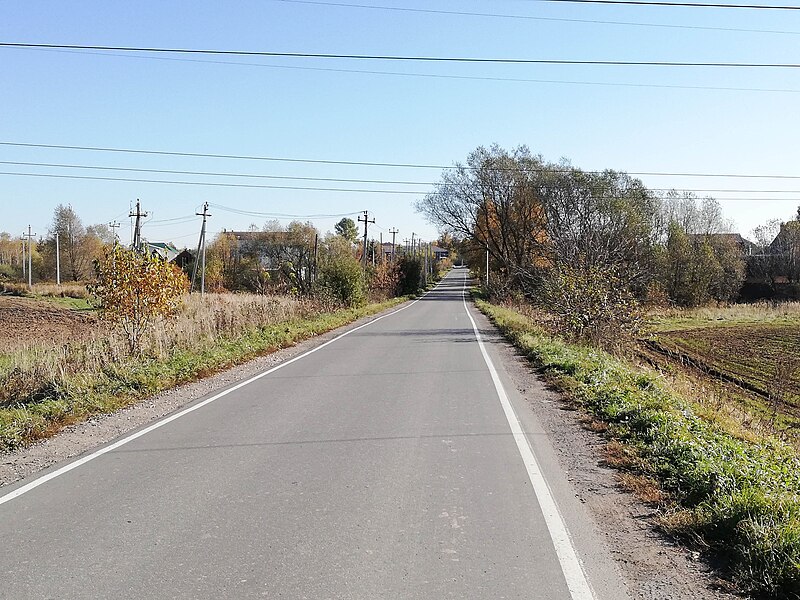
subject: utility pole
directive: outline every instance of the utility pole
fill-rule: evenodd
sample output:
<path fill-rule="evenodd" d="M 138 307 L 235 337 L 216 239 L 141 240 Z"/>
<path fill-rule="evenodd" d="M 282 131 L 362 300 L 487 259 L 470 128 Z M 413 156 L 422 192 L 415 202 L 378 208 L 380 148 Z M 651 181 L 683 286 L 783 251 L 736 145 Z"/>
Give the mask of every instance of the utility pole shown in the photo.
<path fill-rule="evenodd" d="M 362 255 L 364 269 L 366 269 L 367 263 L 367 253 L 368 231 L 368 224 L 370 223 L 374 224 L 376 222 L 375 219 L 369 220 L 369 213 L 365 210 L 363 213 L 363 220 L 360 215 L 357 219 L 359 223 L 364 222 L 363 252 L 363 257 Z"/>
<path fill-rule="evenodd" d="M 427 288 L 428 278 L 428 259 L 427 252 L 423 250 L 424 259 L 424 263 L 423 274 L 424 272 L 423 281 L 424 287 Z M 421 245 L 423 243 L 420 239 Z M 422 245 L 421 248 L 425 248 Z"/>
<path fill-rule="evenodd" d="M 57 285 L 59 286 L 61 285 L 60 270 L 60 254 L 59 239 L 59 235 L 56 231 L 55 237 L 56 259 L 57 281 Z"/>
<path fill-rule="evenodd" d="M 312 279 L 312 284 L 316 282 L 317 278 L 318 258 L 318 234 L 315 234 L 314 249 L 313 262 L 312 275 L 311 273 Z"/>
<path fill-rule="evenodd" d="M 111 221 L 108 225 L 111 230 L 114 237 L 114 245 L 115 249 L 118 242 L 118 236 L 116 232 L 116 229 L 120 228 L 120 223 L 116 221 Z"/>
<path fill-rule="evenodd" d="M 148 213 L 141 211 L 139 198 L 137 199 L 136 208 L 136 212 L 131 211 L 128 216 L 136 218 L 132 243 L 133 249 L 136 251 L 141 252 L 141 217 L 148 217 Z"/>
<path fill-rule="evenodd" d="M 27 264 L 26 255 L 26 247 L 25 234 L 24 230 L 21 237 L 22 241 L 22 269 L 23 279 L 27 278 L 26 277 L 27 269 L 26 262 Z"/>
<path fill-rule="evenodd" d="M 411 254 L 413 259 L 416 259 L 415 240 L 415 234 L 416 233 L 412 232 L 411 245 Z"/>
<path fill-rule="evenodd" d="M 489 288 L 489 248 L 487 243 L 486 250 L 486 275 L 485 280 L 487 291 Z"/>
<path fill-rule="evenodd" d="M 392 250 L 391 257 L 393 263 L 395 260 L 395 238 L 398 231 L 396 228 L 390 228 L 389 232 L 392 236 Z"/>
<path fill-rule="evenodd" d="M 205 291 L 205 274 L 206 252 L 206 224 L 207 218 L 211 216 L 208 212 L 208 203 L 206 202 L 203 206 L 203 213 L 196 213 L 197 216 L 202 216 L 203 220 L 193 272 L 192 281 L 190 290 L 194 288 L 194 285 L 198 268 L 198 262 L 201 262 L 201 295 L 204 295 Z"/>
<path fill-rule="evenodd" d="M 36 234 L 31 234 L 31 225 L 29 225 L 27 234 L 22 234 L 27 237 L 28 243 L 28 267 L 27 271 L 29 288 L 33 287 L 32 286 L 32 239 Z"/>

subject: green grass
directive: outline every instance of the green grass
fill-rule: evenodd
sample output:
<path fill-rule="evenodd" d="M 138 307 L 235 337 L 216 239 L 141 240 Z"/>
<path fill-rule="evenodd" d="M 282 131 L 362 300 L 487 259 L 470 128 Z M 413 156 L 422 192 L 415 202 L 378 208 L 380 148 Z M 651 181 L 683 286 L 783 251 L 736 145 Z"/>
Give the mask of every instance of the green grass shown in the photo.
<path fill-rule="evenodd" d="M 800 458 L 793 449 L 772 438 L 750 443 L 732 435 L 716 423 L 701 418 L 694 401 L 679 397 L 660 376 L 622 361 L 598 349 L 570 344 L 543 331 L 530 319 L 514 311 L 477 299 L 476 304 L 500 329 L 550 379 L 590 413 L 608 424 L 608 433 L 633 449 L 637 458 L 635 468 L 642 474 L 657 479 L 674 503 L 669 521 L 674 532 L 701 543 L 721 561 L 726 572 L 743 590 L 763 598 L 800 599 Z"/>
<path fill-rule="evenodd" d="M 40 301 L 52 304 L 59 307 L 79 311 L 88 311 L 96 309 L 89 301 L 88 299 L 80 298 L 53 296 L 49 296 L 45 295 L 41 296 L 38 295 L 30 297 Z"/>
<path fill-rule="evenodd" d="M 21 398 L 12 405 L 0 408 L 0 451 L 10 451 L 24 446 L 35 440 L 51 435 L 66 425 L 84 420 L 95 414 L 112 412 L 177 385 L 198 379 L 251 359 L 295 344 L 303 340 L 326 332 L 404 302 L 408 298 L 396 298 L 384 302 L 351 309 L 343 309 L 305 319 L 295 319 L 260 328 L 251 329 L 240 335 L 218 339 L 201 350 L 174 349 L 166 358 L 110 361 L 100 371 L 71 374 L 45 382 L 31 397 Z"/>

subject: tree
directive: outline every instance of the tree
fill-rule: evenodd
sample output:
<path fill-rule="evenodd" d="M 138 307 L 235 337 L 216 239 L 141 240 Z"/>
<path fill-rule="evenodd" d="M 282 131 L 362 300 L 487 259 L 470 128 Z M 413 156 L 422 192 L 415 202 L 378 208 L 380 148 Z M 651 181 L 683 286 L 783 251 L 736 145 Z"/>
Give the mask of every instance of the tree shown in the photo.
<path fill-rule="evenodd" d="M 143 336 L 154 323 L 175 314 L 188 290 L 188 281 L 185 275 L 178 267 L 159 258 L 117 246 L 108 252 L 103 260 L 99 261 L 96 268 L 97 280 L 89 289 L 99 301 L 102 317 L 125 334 L 131 353 L 140 352 Z"/>
<path fill-rule="evenodd" d="M 510 287 L 519 287 L 522 281 L 535 275 L 548 265 L 548 244 L 545 213 L 539 193 L 543 169 L 547 168 L 540 157 L 532 156 L 527 147 L 520 147 L 509 153 L 495 145 L 488 149 L 480 147 L 468 156 L 466 164 L 457 164 L 454 169 L 444 171 L 434 191 L 417 203 L 416 209 L 441 230 L 463 239 L 462 250 L 476 267 L 485 263 L 480 259 L 488 249 L 492 261 L 491 266 Z"/>
<path fill-rule="evenodd" d="M 340 220 L 334 227 L 336 234 L 342 237 L 351 243 L 354 243 L 358 237 L 358 229 L 355 222 L 351 219 L 346 217 Z"/>
<path fill-rule="evenodd" d="M 64 278 L 78 281 L 87 279 L 91 276 L 93 262 L 103 256 L 106 249 L 114 243 L 114 236 L 107 225 L 95 225 L 85 228 L 80 219 L 71 206 L 58 205 L 55 210 L 52 224 L 41 246 L 43 262 L 43 275 L 49 278 L 54 278 L 56 271 L 56 236 L 58 236 L 58 248 L 60 255 L 61 271 Z"/>

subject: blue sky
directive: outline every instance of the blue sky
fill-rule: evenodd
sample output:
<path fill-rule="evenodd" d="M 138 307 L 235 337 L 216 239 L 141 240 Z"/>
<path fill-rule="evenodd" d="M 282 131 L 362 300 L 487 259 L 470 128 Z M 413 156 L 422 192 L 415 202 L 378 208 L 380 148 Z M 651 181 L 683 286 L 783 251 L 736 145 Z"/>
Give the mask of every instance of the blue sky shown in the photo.
<path fill-rule="evenodd" d="M 476 146 L 496 143 L 509 148 L 523 143 L 552 161 L 565 157 L 581 168 L 657 172 L 800 175 L 800 70 L 514 65 L 430 64 L 205 56 L 183 57 L 0 48 L 0 142 L 85 146 L 310 159 L 446 165 L 463 160 Z M 529 0 L 396 1 L 355 0 L 349 4 L 528 16 L 534 19 L 419 13 L 268 0 L 249 2 L 82 2 L 12 1 L 0 3 L 0 42 L 17 42 L 319 53 L 527 58 L 799 63 L 800 12 L 580 5 Z M 123 241 L 129 237 L 128 210 L 137 197 L 151 214 L 144 236 L 193 246 L 199 227 L 198 219 L 155 223 L 190 215 L 204 202 L 241 210 L 298 215 L 355 213 L 367 209 L 377 220 L 374 237 L 396 226 L 400 240 L 414 234 L 430 240 L 437 234 L 412 208 L 417 195 L 262 189 L 36 177 L 0 174 L 0 230 L 17 234 L 30 224 L 43 235 L 57 203 L 72 204 L 86 224 L 120 220 Z M 269 185 L 427 191 L 440 170 L 176 157 L 0 146 L 0 161 L 299 177 L 370 179 L 418 182 L 413 185 L 322 183 L 0 164 L 0 172 Z M 800 202 L 800 180 L 644 176 L 650 187 L 755 190 L 751 192 L 709 192 L 723 201 L 724 211 L 744 234 L 769 218 L 791 218 Z M 215 208 L 209 227 L 212 232 L 265 221 Z M 657 24 L 661 27 L 568 22 L 542 19 L 570 19 Z M 310 219 L 325 232 L 338 217 Z M 793 90 L 776 92 L 684 88 L 688 87 Z M 783 33 L 708 30 L 697 27 L 778 31 Z M 409 74 L 350 73 L 341 70 L 377 71 Z M 495 79 L 455 79 L 451 76 Z"/>

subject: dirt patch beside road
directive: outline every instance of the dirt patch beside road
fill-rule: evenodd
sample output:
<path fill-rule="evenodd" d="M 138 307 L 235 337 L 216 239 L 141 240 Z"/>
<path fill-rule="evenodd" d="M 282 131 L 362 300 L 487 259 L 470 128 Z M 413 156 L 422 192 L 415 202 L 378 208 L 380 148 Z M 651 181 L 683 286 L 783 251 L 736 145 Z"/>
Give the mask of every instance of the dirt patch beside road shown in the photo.
<path fill-rule="evenodd" d="M 39 344 L 53 345 L 89 338 L 96 329 L 98 321 L 94 314 L 61 308 L 52 304 L 28 298 L 0 296 L 0 352 L 4 353 Z"/>

